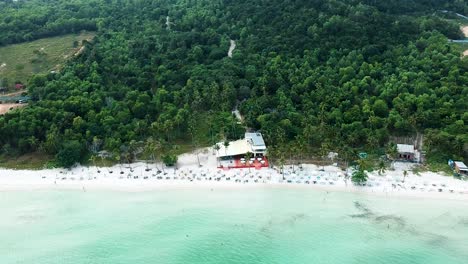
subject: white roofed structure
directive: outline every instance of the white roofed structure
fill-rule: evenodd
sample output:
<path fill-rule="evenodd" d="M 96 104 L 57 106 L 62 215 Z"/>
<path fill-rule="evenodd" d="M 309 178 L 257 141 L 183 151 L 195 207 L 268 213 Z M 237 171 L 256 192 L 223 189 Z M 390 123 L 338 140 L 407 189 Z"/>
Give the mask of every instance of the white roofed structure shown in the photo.
<path fill-rule="evenodd" d="M 463 163 L 465 162 L 458 161 L 454 161 L 454 165 L 456 172 L 464 174 L 468 174 L 468 168 L 466 164 Z"/>
<path fill-rule="evenodd" d="M 217 158 L 224 157 L 231 157 L 235 156 L 244 155 L 249 152 L 253 154 L 254 156 L 259 155 L 263 156 L 266 155 L 266 151 L 267 149 L 261 133 L 256 132 L 252 133 L 245 133 L 245 138 L 243 139 L 229 142 L 229 146 L 225 147 L 224 142 L 217 143 L 219 149 L 217 152 Z"/>
<path fill-rule="evenodd" d="M 402 144 L 397 144 L 397 147 L 398 153 L 413 153 L 414 155 L 415 151 L 414 145 Z"/>
<path fill-rule="evenodd" d="M 463 169 L 468 170 L 467 164 L 466 166 L 463 162 L 459 161 L 454 161 L 455 166 L 461 169 Z"/>
<path fill-rule="evenodd" d="M 404 160 L 414 162 L 420 162 L 421 160 L 421 153 L 416 149 L 414 145 L 404 144 L 397 144 L 397 149 L 399 157 L 400 160 Z"/>
<path fill-rule="evenodd" d="M 251 151 L 251 150 L 250 146 L 246 140 L 242 139 L 242 140 L 233 141 L 229 142 L 229 144 L 226 148 L 223 142 L 218 143 L 216 144 L 220 147 L 217 153 L 217 157 L 235 156 L 244 154 Z"/>
<path fill-rule="evenodd" d="M 245 138 L 251 146 L 252 151 L 250 152 L 254 153 L 258 153 L 265 154 L 266 152 L 266 146 L 262 136 L 261 133 L 257 132 L 253 132 L 255 133 L 245 133 Z"/>

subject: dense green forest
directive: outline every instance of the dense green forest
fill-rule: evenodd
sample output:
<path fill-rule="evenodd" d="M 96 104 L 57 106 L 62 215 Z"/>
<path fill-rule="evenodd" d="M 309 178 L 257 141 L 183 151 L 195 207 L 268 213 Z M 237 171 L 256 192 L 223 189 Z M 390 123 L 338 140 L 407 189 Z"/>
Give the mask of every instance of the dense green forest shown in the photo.
<path fill-rule="evenodd" d="M 102 0 L 73 0 L 69 1 L 59 0 L 20 0 L 16 1 L 8 0 L 1 0 L 0 5 L 0 46 L 8 44 L 17 43 L 48 37 L 62 35 L 69 33 L 76 33 L 82 30 L 87 30 L 91 31 L 96 30 L 99 23 L 100 13 L 104 14 L 105 7 Z M 97 6 L 101 6 L 101 8 L 94 8 Z"/>
<path fill-rule="evenodd" d="M 36 151 L 56 156 L 63 166 L 72 163 L 63 160 L 64 155 L 78 161 L 99 150 L 107 150 L 119 158 L 137 145 L 156 146 L 163 152 L 173 151 L 175 144 L 211 144 L 223 138 L 238 138 L 244 130 L 230 113 L 238 105 L 247 127 L 262 131 L 273 151 L 294 145 L 304 152 L 315 152 L 326 149 L 340 152 L 355 149 L 377 152 L 387 144 L 391 135 L 405 136 L 423 132 L 426 151 L 430 160 L 444 162 L 448 158 L 468 158 L 468 61 L 446 40 L 463 38 L 459 25 L 445 16 L 437 14 L 438 10 L 450 10 L 467 14 L 468 8 L 464 1 L 408 0 L 381 1 L 369 0 L 163 0 L 92 0 L 61 1 L 32 0 L 15 2 L 0 1 L 0 45 L 82 30 L 96 30 L 97 35 L 80 56 L 70 62 L 60 73 L 33 76 L 28 90 L 34 101 L 27 107 L 0 117 L 0 139 L 3 153 L 18 154 Z M 226 55 L 232 38 L 237 46 L 231 59 Z"/>

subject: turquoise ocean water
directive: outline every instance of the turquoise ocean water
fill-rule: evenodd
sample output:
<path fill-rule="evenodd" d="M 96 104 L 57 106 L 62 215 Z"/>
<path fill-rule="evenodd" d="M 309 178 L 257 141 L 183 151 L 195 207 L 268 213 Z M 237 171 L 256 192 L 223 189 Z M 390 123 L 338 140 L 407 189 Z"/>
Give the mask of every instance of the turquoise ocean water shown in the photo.
<path fill-rule="evenodd" d="M 399 199 L 357 194 L 311 190 L 273 189 L 269 188 L 226 190 L 208 188 L 192 190 L 172 190 L 132 193 L 126 192 L 92 191 L 85 192 L 71 191 L 0 192 L 0 264 L 21 263 L 41 264 L 124 263 L 193 264 L 204 263 L 298 264 L 315 263 L 384 263 L 395 264 L 468 263 L 468 205 L 466 201 L 411 199 Z"/>

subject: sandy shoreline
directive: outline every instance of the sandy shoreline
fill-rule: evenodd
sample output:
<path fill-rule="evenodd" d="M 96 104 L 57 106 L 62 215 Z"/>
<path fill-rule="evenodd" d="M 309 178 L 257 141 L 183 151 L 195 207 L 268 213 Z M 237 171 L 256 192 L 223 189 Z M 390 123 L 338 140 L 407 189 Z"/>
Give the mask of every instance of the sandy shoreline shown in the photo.
<path fill-rule="evenodd" d="M 135 163 L 124 167 L 116 166 L 109 168 L 83 167 L 77 167 L 70 170 L 61 169 L 39 170 L 16 170 L 0 169 L 0 191 L 64 190 L 91 191 L 103 190 L 133 192 L 204 189 L 208 191 L 248 189 L 270 189 L 280 188 L 322 191 L 327 192 L 346 192 L 393 197 L 468 200 L 468 182 L 429 172 L 425 172 L 418 176 L 409 172 L 403 183 L 403 171 L 408 164 L 396 164 L 395 171 L 388 171 L 381 176 L 374 172 L 369 173 L 368 187 L 354 186 L 350 181 L 344 177 L 344 173 L 340 168 L 332 166 L 320 167 L 310 164 L 304 164 L 301 169 L 286 166 L 284 177 L 276 170 L 271 168 L 258 170 L 238 169 L 222 170 L 211 167 L 207 168 L 190 165 L 186 165 L 176 170 L 172 169 L 158 172 L 161 167 L 142 163 Z"/>
<path fill-rule="evenodd" d="M 423 172 L 418 175 L 413 174 L 411 167 L 415 164 L 398 162 L 394 164 L 394 170 L 388 170 L 381 175 L 376 172 L 371 172 L 366 186 L 354 186 L 349 179 L 345 177 L 346 172 L 335 166 L 318 166 L 311 164 L 303 164 L 300 168 L 296 166 L 284 166 L 284 175 L 280 174 L 278 168 L 246 169 L 238 169 L 224 170 L 216 168 L 217 162 L 212 148 L 205 148 L 192 153 L 187 153 L 178 157 L 178 169 L 170 168 L 163 169 L 162 164 L 154 164 L 138 163 L 118 165 L 104 168 L 79 166 L 71 169 L 19 170 L 0 169 L 0 191 L 61 190 L 73 190 L 86 191 L 103 190 L 133 192 L 200 189 L 212 190 L 273 188 L 306 189 L 329 192 L 337 191 L 359 193 L 365 195 L 373 195 L 399 197 L 409 197 L 443 199 L 457 199 L 468 200 L 468 182 L 432 172 Z M 404 171 L 407 171 L 408 176 L 404 178 Z"/>

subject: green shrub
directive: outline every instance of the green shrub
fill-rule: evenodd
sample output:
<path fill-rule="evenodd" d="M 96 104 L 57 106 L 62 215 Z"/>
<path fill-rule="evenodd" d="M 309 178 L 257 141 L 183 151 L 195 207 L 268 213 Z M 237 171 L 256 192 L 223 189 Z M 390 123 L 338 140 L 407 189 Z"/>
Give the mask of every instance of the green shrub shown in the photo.
<path fill-rule="evenodd" d="M 353 183 L 357 185 L 361 185 L 367 181 L 368 177 L 367 173 L 363 170 L 358 170 L 354 171 L 351 178 Z"/>
<path fill-rule="evenodd" d="M 76 163 L 81 161 L 82 155 L 84 151 L 82 144 L 79 141 L 75 140 L 68 140 L 70 141 L 65 141 L 62 145 L 59 151 L 56 155 L 56 162 L 61 166 L 68 168 L 74 165 Z"/>
<path fill-rule="evenodd" d="M 162 160 L 165 165 L 170 167 L 175 165 L 177 163 L 178 157 L 177 155 L 173 154 L 162 155 Z"/>

